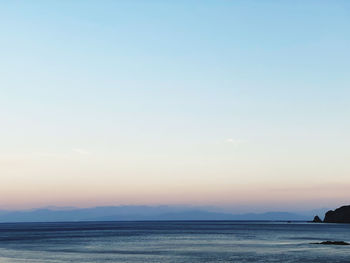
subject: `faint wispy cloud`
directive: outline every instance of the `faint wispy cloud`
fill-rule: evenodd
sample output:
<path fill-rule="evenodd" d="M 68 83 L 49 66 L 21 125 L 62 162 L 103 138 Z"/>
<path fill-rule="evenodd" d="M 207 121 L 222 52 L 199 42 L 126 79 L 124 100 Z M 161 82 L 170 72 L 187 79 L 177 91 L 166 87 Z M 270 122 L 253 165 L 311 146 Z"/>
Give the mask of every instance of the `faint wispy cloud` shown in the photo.
<path fill-rule="evenodd" d="M 236 145 L 242 144 L 247 142 L 246 140 L 238 139 L 228 138 L 227 140 L 226 138 L 226 143 L 227 143 L 231 144 Z"/>
<path fill-rule="evenodd" d="M 77 148 L 73 148 L 72 151 L 79 154 L 86 155 L 90 154 L 92 153 L 88 151 L 83 149 Z"/>

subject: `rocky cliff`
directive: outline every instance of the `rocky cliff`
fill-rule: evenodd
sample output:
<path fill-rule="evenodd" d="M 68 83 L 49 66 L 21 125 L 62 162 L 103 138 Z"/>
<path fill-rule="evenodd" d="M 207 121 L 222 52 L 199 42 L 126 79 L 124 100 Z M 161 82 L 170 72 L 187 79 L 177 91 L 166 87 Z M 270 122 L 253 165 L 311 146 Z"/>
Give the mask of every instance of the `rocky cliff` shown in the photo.
<path fill-rule="evenodd" d="M 322 222 L 329 223 L 350 223 L 350 205 L 346 206 L 343 206 L 333 211 L 333 210 L 328 211 L 325 215 L 324 221 Z"/>

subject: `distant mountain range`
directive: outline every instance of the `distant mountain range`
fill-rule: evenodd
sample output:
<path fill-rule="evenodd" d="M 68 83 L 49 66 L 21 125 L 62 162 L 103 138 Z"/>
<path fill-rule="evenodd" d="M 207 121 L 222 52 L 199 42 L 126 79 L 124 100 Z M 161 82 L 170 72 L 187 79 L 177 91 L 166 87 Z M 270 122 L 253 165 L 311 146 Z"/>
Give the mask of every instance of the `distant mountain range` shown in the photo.
<path fill-rule="evenodd" d="M 191 207 L 153 206 L 109 206 L 107 207 L 81 208 L 74 208 L 70 207 L 64 208 L 51 207 L 40 209 L 20 211 L 0 211 L 0 222 L 51 222 L 74 221 L 129 221 L 164 220 L 252 220 L 287 221 L 305 221 L 312 220 L 312 214 L 315 212 L 305 213 L 275 212 L 257 213 L 234 214 L 219 212 L 207 211 L 202 208 Z"/>

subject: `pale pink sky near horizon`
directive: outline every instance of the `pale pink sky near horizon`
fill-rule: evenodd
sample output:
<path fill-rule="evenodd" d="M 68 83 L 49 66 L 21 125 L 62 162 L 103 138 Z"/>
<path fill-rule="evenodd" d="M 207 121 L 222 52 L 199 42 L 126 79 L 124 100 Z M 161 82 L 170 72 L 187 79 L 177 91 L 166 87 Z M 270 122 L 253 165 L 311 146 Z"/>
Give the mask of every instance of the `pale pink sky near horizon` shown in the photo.
<path fill-rule="evenodd" d="M 238 163 L 231 165 L 220 158 L 219 163 L 205 160 L 201 166 L 198 159 L 194 162 L 178 157 L 175 162 L 182 161 L 182 165 L 173 166 L 172 170 L 167 168 L 172 166 L 163 158 L 158 157 L 154 160 L 138 160 L 138 166 L 133 166 L 121 160 L 117 161 L 91 153 L 73 150 L 69 153 L 59 154 L 49 154 L 37 153 L 8 158 L 2 158 L 1 170 L 7 172 L 8 176 L 2 178 L 0 208 L 15 209 L 42 207 L 51 205 L 85 207 L 111 205 L 210 205 L 221 207 L 232 207 L 246 205 L 251 211 L 271 208 L 288 210 L 299 208 L 298 210 L 331 207 L 346 203 L 350 184 L 345 184 L 346 178 L 341 178 L 329 180 L 329 171 L 324 171 L 324 176 L 320 172 L 318 181 L 300 175 L 297 181 L 292 175 L 293 171 L 286 171 L 284 179 L 278 175 L 284 170 L 277 165 L 273 174 L 270 167 L 271 163 L 266 160 L 262 162 L 256 167 L 247 167 L 246 164 Z M 164 166 L 155 168 L 156 162 L 162 162 Z M 206 165 L 205 170 L 200 167 Z"/>
<path fill-rule="evenodd" d="M 346 165 L 338 160 L 327 159 L 339 164 L 338 171 L 330 168 L 328 163 L 314 157 L 300 156 L 291 160 L 285 155 L 271 156 L 267 150 L 257 156 L 249 152 L 257 149 L 250 144 L 232 145 L 224 140 L 211 144 L 199 145 L 200 150 L 191 150 L 187 145 L 177 146 L 167 156 L 152 150 L 147 154 L 143 151 L 126 154 L 115 152 L 94 152 L 84 149 L 73 148 L 66 152 L 56 153 L 45 153 L 41 152 L 21 154 L 0 155 L 0 168 L 2 176 L 0 208 L 29 208 L 55 205 L 85 207 L 105 205 L 137 204 L 142 205 L 167 205 L 178 204 L 185 205 L 246 206 L 253 210 L 268 207 L 279 209 L 286 207 L 299 207 L 303 209 L 330 207 L 347 202 L 350 184 L 347 176 L 341 176 L 341 169 Z M 313 166 L 318 162 L 318 167 Z"/>

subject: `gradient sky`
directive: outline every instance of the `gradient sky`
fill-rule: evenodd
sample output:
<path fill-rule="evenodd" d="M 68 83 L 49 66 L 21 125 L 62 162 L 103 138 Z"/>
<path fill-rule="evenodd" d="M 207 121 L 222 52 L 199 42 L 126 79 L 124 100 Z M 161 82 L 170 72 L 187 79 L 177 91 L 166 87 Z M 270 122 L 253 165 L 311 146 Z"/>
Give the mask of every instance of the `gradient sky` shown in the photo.
<path fill-rule="evenodd" d="M 199 1 L 136 0 L 132 1 L 0 1 L 0 194 L 0 208 L 26 208 L 50 205 L 85 207 L 99 205 L 140 204 L 184 204 L 258 208 L 309 208 L 330 207 L 350 202 L 350 30 L 350 1 L 229 1 L 225 0 Z"/>

